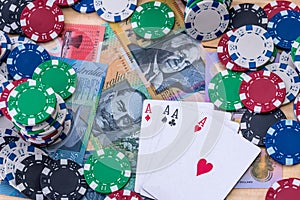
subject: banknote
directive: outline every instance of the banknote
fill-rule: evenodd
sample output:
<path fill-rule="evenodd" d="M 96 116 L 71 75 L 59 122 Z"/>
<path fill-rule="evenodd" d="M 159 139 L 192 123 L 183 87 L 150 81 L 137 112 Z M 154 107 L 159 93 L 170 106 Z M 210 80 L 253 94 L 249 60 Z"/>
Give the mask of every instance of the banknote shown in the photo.
<path fill-rule="evenodd" d="M 65 58 L 57 58 L 69 64 L 74 68 L 77 73 L 77 87 L 75 92 L 70 99 L 66 100 L 67 107 L 68 107 L 73 119 L 73 125 L 70 133 L 67 138 L 58 144 L 46 147 L 45 149 L 49 154 L 52 157 L 56 159 L 66 158 L 67 159 L 71 159 L 79 163 L 83 163 L 83 160 L 88 143 L 89 138 L 93 122 L 96 115 L 96 111 L 100 97 L 104 82 L 108 65 L 95 62 L 90 62 L 86 61 L 76 60 Z"/>
<path fill-rule="evenodd" d="M 100 57 L 101 50 L 101 46 L 104 36 L 105 30 L 105 26 L 94 25 L 76 24 L 65 23 L 64 31 L 62 32 L 61 36 L 54 40 L 46 43 L 39 44 L 46 48 L 49 53 L 53 56 L 73 59 L 78 60 L 84 60 L 94 62 L 98 62 Z"/>
<path fill-rule="evenodd" d="M 235 187 L 236 188 L 268 188 L 275 182 L 282 179 L 282 165 L 277 163 L 269 157 L 264 148 L 262 148 L 261 154 L 257 158 L 252 164 L 247 171 L 239 181 Z M 221 71 L 226 70 L 226 68 L 221 64 L 219 60 L 216 52 L 210 52 L 206 54 L 206 64 L 205 81 L 207 86 L 214 75 Z M 232 113 L 232 120 L 239 123 L 241 120 L 242 116 L 246 109 L 241 109 L 237 111 Z M 209 101 L 209 97 L 210 96 L 206 95 L 206 101 L 210 102 Z M 279 60 L 279 55 L 277 55 L 276 60 Z M 208 91 L 206 86 L 206 94 L 208 94 L 207 91 Z"/>
<path fill-rule="evenodd" d="M 205 89 L 205 65 L 204 63 L 205 51 L 200 42 L 193 39 L 181 31 L 180 33 L 172 34 L 146 47 L 142 47 L 136 44 L 128 44 L 128 47 L 133 58 L 132 63 L 132 68 L 136 70 L 145 84 L 153 98 L 157 99 L 174 100 L 182 100 L 192 95 L 200 95 L 200 101 L 204 101 Z"/>

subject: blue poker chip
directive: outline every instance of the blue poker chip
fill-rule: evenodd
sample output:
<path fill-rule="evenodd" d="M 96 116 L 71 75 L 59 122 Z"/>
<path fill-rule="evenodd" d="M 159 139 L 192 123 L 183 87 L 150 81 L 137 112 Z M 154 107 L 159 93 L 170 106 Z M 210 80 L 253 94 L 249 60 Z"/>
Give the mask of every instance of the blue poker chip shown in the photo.
<path fill-rule="evenodd" d="M 270 127 L 267 132 L 266 137 L 265 144 L 267 151 L 271 158 L 281 164 L 286 165 L 294 165 L 300 163 L 300 123 L 296 121 L 292 120 L 282 120 L 277 122 Z"/>
<path fill-rule="evenodd" d="M 273 40 L 275 45 L 283 49 L 290 50 L 294 41 L 295 41 L 300 34 L 300 13 L 295 11 L 287 10 L 278 13 L 272 17 L 268 23 L 267 31 L 268 31 L 271 36 Z M 292 26 L 292 31 L 291 29 Z"/>
<path fill-rule="evenodd" d="M 74 10 L 80 13 L 91 13 L 96 12 L 94 5 L 94 0 L 81 0 L 79 1 L 71 7 L 74 9 Z"/>
<path fill-rule="evenodd" d="M 51 58 L 48 52 L 42 47 L 38 45 L 34 44 L 21 44 L 12 50 L 7 59 L 7 68 L 10 75 L 16 80 L 18 80 L 22 78 L 31 78 L 33 73 L 37 66 L 46 61 L 51 59 Z"/>

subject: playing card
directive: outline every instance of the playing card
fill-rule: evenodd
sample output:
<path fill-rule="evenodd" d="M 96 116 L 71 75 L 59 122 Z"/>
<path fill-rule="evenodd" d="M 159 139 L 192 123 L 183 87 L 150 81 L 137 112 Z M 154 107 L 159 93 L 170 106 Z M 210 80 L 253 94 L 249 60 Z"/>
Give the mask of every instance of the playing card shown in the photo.
<path fill-rule="evenodd" d="M 152 114 L 157 113 L 163 113 L 164 118 L 169 112 L 168 119 L 172 119 L 175 111 L 178 117 L 176 124 L 177 127 L 164 124 L 159 128 L 151 128 L 152 125 L 146 122 L 142 121 L 139 147 L 139 151 L 137 167 L 137 175 L 135 185 L 135 190 L 146 196 L 150 196 L 140 189 L 144 181 L 151 172 L 156 170 L 164 165 L 168 165 L 178 159 L 182 154 L 189 147 L 191 140 L 178 141 L 181 135 L 186 133 L 186 128 L 193 127 L 195 134 L 201 134 L 201 132 L 205 131 L 204 128 L 208 127 L 211 122 L 211 117 L 213 113 L 221 118 L 224 118 L 229 121 L 232 116 L 228 113 L 213 110 L 213 105 L 209 103 L 182 102 L 170 101 L 146 100 L 144 103 L 144 111 L 149 105 L 156 109 L 152 109 Z M 164 158 L 170 151 L 174 151 L 175 148 L 178 151 L 166 160 Z M 151 122 L 156 125 L 162 122 L 159 120 L 155 120 Z M 154 114 L 156 118 L 160 119 L 159 115 Z M 210 120 L 207 120 L 207 116 L 209 116 Z M 156 162 L 152 162 L 153 158 Z"/>
<path fill-rule="evenodd" d="M 212 128 L 208 132 L 204 143 L 202 135 L 198 135 L 189 149 L 177 160 L 171 164 L 153 172 L 143 184 L 143 189 L 152 196 L 160 200 L 179 199 L 177 200 L 194 199 L 209 199 L 220 200 L 224 199 L 238 181 L 243 174 L 248 168 L 260 152 L 260 148 L 254 145 L 237 134 L 239 124 L 235 123 L 235 128 L 232 128 L 232 124 L 228 126 L 228 122 L 214 120 L 211 126 Z M 186 131 L 193 132 L 193 127 Z M 185 136 L 191 136 L 189 133 Z"/>

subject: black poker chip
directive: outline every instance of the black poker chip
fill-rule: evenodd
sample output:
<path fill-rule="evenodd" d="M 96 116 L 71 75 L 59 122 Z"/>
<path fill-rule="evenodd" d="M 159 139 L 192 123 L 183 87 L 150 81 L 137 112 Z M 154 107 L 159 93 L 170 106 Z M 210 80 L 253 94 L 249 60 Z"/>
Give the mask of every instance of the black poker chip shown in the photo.
<path fill-rule="evenodd" d="M 25 158 L 19 163 L 16 166 L 16 170 L 15 179 L 17 187 L 19 190 L 21 192 L 26 196 L 31 199 L 33 199 L 40 200 L 45 199 L 40 186 L 40 175 L 42 171 L 45 167 L 48 167 L 56 161 L 53 160 L 49 157 L 45 155 L 39 154 L 35 154 L 37 155 L 31 155 Z"/>
<path fill-rule="evenodd" d="M 0 0 L 0 30 L 1 30 L 7 33 L 16 34 L 21 34 L 23 33 L 21 29 L 20 20 L 20 16 L 24 7 L 29 3 L 33 1 L 34 0 Z"/>
<path fill-rule="evenodd" d="M 272 112 L 260 114 L 246 110 L 241 119 L 240 128 L 243 137 L 255 144 L 259 146 L 264 146 L 265 137 L 268 129 L 275 123 L 283 119 L 287 119 L 286 118 L 285 114 L 279 109 L 277 109 L 273 111 Z"/>
<path fill-rule="evenodd" d="M 60 159 L 62 160 L 55 161 L 55 164 L 50 166 L 45 167 L 40 175 L 40 183 L 42 190 L 43 194 L 49 199 L 53 200 L 60 199 L 67 199 L 78 200 L 82 198 L 85 194 L 88 188 L 88 186 L 84 178 L 83 169 L 80 165 L 73 161 L 65 159 Z"/>
<path fill-rule="evenodd" d="M 10 142 L 14 142 L 19 140 L 19 137 L 15 136 L 2 136 L 0 140 L 0 151 Z"/>
<path fill-rule="evenodd" d="M 242 3 L 244 4 L 239 4 L 233 7 L 229 10 L 230 19 L 228 27 L 230 29 L 238 28 L 245 25 L 257 25 L 262 27 L 265 29 L 267 29 L 268 20 L 267 15 L 263 9 L 259 6 L 255 4 L 247 3 Z"/>

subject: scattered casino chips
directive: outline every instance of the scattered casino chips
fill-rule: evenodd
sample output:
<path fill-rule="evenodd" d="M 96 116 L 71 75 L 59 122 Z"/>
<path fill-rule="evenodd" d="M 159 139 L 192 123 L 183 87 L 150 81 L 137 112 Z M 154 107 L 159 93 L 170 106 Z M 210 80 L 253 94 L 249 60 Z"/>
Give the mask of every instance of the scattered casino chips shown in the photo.
<path fill-rule="evenodd" d="M 56 38 L 62 31 L 64 27 L 64 16 L 62 10 L 55 4 L 53 0 L 35 0 L 27 5 L 23 10 L 20 19 L 21 26 L 24 34 L 32 40 L 38 42 L 47 42 L 52 40 Z M 65 2 L 67 1 L 62 1 Z"/>
<path fill-rule="evenodd" d="M 91 13 L 96 12 L 94 5 L 94 0 L 81 0 L 79 1 L 72 6 L 73 9 L 78 12 L 83 13 Z"/>
<path fill-rule="evenodd" d="M 300 195 L 300 179 L 296 178 L 289 178 L 287 179 L 283 179 L 278 181 L 274 183 L 273 184 L 268 190 L 265 197 L 265 200 L 278 200 L 297 199 Z"/>
<path fill-rule="evenodd" d="M 75 70 L 68 64 L 62 61 L 56 60 L 50 60 L 45 62 L 44 62 L 38 66 L 35 70 L 33 74 L 32 79 L 36 80 L 48 85 L 58 94 L 64 99 L 66 99 L 72 95 L 75 91 L 77 80 L 77 78 Z"/>
<path fill-rule="evenodd" d="M 260 114 L 246 110 L 242 116 L 240 124 L 240 130 L 243 137 L 255 144 L 259 146 L 264 146 L 265 138 L 266 133 L 270 126 L 279 121 L 286 118 L 285 114 L 279 109 L 274 110 L 268 113 Z"/>
<path fill-rule="evenodd" d="M 234 30 L 232 30 L 223 34 L 220 40 L 219 41 L 217 49 L 218 57 L 221 63 L 228 69 L 233 71 L 237 71 L 244 72 L 248 70 L 249 69 L 238 66 L 236 63 L 235 64 L 232 60 L 228 52 L 228 43 L 229 39 L 232 34 Z"/>
<path fill-rule="evenodd" d="M 282 120 L 277 122 L 270 127 L 267 132 L 266 137 L 265 144 L 267 151 L 271 158 L 273 158 L 277 162 L 283 165 L 294 165 L 300 163 L 299 155 L 300 153 L 300 123 L 296 121 L 292 120 Z"/>
<path fill-rule="evenodd" d="M 278 75 L 284 82 L 286 87 L 286 91 L 285 100 L 282 104 L 286 104 L 294 100 L 299 92 L 300 88 L 300 79 L 295 69 L 288 65 L 286 64 L 274 63 L 265 66 L 266 69 Z"/>
<path fill-rule="evenodd" d="M 73 161 L 64 159 L 61 159 L 47 166 L 45 166 L 41 173 L 40 180 L 40 184 L 43 194 L 49 199 L 69 199 L 78 200 L 83 197 L 87 190 L 88 186 L 84 178 L 83 169 L 80 165 Z"/>
<path fill-rule="evenodd" d="M 160 38 L 166 35 L 171 31 L 173 27 L 175 22 L 175 18 L 174 13 L 169 7 L 169 6 L 161 2 L 157 1 L 152 1 L 154 2 L 148 2 L 143 4 L 136 8 L 136 9 L 132 15 L 131 20 L 131 25 L 134 32 L 139 36 L 146 39 L 155 39 Z"/>
<path fill-rule="evenodd" d="M 124 20 L 130 17 L 136 8 L 137 4 L 137 0 L 116 0 L 113 2 L 109 0 L 94 0 L 94 6 L 97 13 L 100 17 L 106 21 L 113 22 L 119 22 Z M 163 15 L 162 14 L 164 9 L 168 12 L 170 12 L 171 11 L 166 9 L 166 8 L 170 9 L 164 4 L 159 2 L 157 2 L 153 4 L 156 5 L 161 4 L 160 7 L 156 7 L 155 11 L 153 8 L 155 7 L 149 7 L 149 5 L 154 5 L 151 3 L 146 3 L 145 5 L 141 5 L 139 8 L 139 13 L 137 17 L 138 19 L 139 17 L 141 21 L 136 21 L 140 27 L 140 28 L 155 27 L 155 20 L 152 19 L 156 17 L 157 16 L 159 21 L 160 20 L 164 20 L 158 23 L 162 25 L 166 20 L 156 15 Z M 149 21 L 151 18 L 152 22 Z M 166 6 L 161 6 L 161 5 L 165 5 Z M 144 22 L 145 24 L 142 23 Z"/>
<path fill-rule="evenodd" d="M 240 98 L 245 107 L 254 112 L 259 113 L 264 113 L 269 112 L 277 108 L 282 104 L 285 99 L 285 95 L 286 91 L 285 85 L 283 81 L 279 76 L 272 72 L 263 70 L 259 70 L 261 71 L 253 72 L 248 75 L 244 73 L 240 76 L 244 79 L 241 84 L 239 92 L 240 94 Z"/>
<path fill-rule="evenodd" d="M 29 155 L 16 163 L 16 166 L 15 179 L 18 190 L 31 199 L 44 199 L 42 191 L 40 184 L 40 175 L 42 171 L 45 167 L 49 167 L 54 161 L 49 157 L 42 154 L 36 154 L 34 155 Z"/>
<path fill-rule="evenodd" d="M 199 40 L 203 40 L 203 41 L 215 39 L 223 34 L 227 28 L 229 21 L 229 14 L 226 6 L 223 4 L 216 1 L 201 1 L 197 3 L 190 9 L 187 6 L 186 10 L 185 23 L 186 33 L 193 38 Z"/>
<path fill-rule="evenodd" d="M 244 3 L 242 4 L 238 4 L 231 8 L 229 12 L 230 16 L 229 28 L 231 29 L 235 28 L 239 28 L 246 25 L 254 25 L 259 26 L 265 29 L 267 28 L 268 20 L 267 15 L 263 9 L 259 6 L 255 4 L 248 3 Z"/>
<path fill-rule="evenodd" d="M 132 191 L 126 190 L 120 190 L 116 191 L 108 195 L 107 196 L 104 200 L 143 200 L 141 196 L 138 194 Z"/>
<path fill-rule="evenodd" d="M 29 80 L 26 82 L 22 83 L 15 88 L 10 94 L 7 101 L 8 107 L 8 112 L 12 119 L 17 122 L 23 124 L 27 125 L 32 126 L 44 121 L 54 112 L 56 103 L 56 97 L 54 91 L 46 85 L 42 83 L 33 80 Z M 28 106 L 30 105 L 36 105 L 34 106 Z"/>
<path fill-rule="evenodd" d="M 292 2 L 283 0 L 279 0 L 281 1 L 273 1 L 265 5 L 264 8 L 263 8 L 268 17 L 269 20 L 275 15 L 280 12 L 283 11 L 287 10 L 291 10 L 299 12 L 300 10 L 300 9 L 297 5 Z"/>
<path fill-rule="evenodd" d="M 233 32 L 229 39 L 228 44 L 228 51 L 231 58 L 236 64 L 242 67 L 249 69 L 255 69 L 267 63 L 270 59 L 273 53 L 274 49 L 273 41 L 268 32 L 259 26 L 251 25 L 247 25 L 239 28 Z"/>
<path fill-rule="evenodd" d="M 293 42 L 295 41 L 300 34 L 300 13 L 295 11 L 287 10 L 278 13 L 272 17 L 268 23 L 267 31 L 271 36 L 273 38 L 274 44 L 280 48 L 288 50 L 291 50 Z M 289 27 L 293 27 L 293 31 L 290 31 Z"/>
<path fill-rule="evenodd" d="M 243 79 L 241 77 L 242 73 L 238 72 L 234 72 L 229 70 L 225 70 L 221 72 L 220 72 L 214 76 L 210 82 L 208 87 L 208 91 L 211 102 L 213 102 L 215 106 L 223 110 L 230 111 L 234 111 L 239 109 L 243 107 L 243 105 L 241 102 L 239 94 L 239 90 L 241 83 Z"/>
<path fill-rule="evenodd" d="M 22 78 L 31 78 L 33 73 L 37 66 L 44 62 L 45 61 L 50 60 L 50 56 L 48 52 L 42 47 L 38 45 L 34 44 L 21 44 L 12 50 L 7 59 L 7 68 L 10 75 L 16 80 L 18 80 Z"/>
<path fill-rule="evenodd" d="M 94 154 L 89 157 L 84 166 L 84 176 L 88 184 L 91 188 L 97 192 L 108 194 L 107 193 L 115 192 L 125 186 L 129 179 L 131 175 L 131 166 L 129 161 L 127 157 L 122 153 L 116 150 L 107 148 L 97 151 L 97 154 Z"/>

